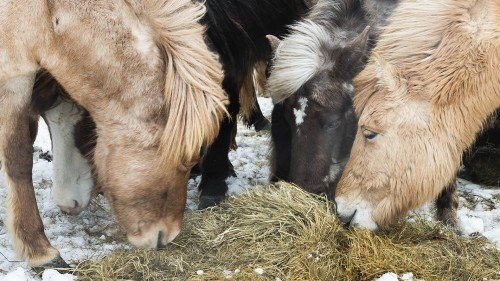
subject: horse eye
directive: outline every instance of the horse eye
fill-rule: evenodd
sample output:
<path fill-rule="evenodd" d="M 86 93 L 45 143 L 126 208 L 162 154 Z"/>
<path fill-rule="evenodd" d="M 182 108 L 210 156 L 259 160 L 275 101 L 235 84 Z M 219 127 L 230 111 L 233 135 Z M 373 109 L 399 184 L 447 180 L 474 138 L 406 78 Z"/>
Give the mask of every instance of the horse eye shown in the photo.
<path fill-rule="evenodd" d="M 363 128 L 362 131 L 363 134 L 366 139 L 371 140 L 377 137 L 378 135 L 378 133 L 371 131 L 367 129 Z"/>
<path fill-rule="evenodd" d="M 336 128 L 340 125 L 342 121 L 341 119 L 336 119 L 338 120 L 335 120 L 327 124 L 326 127 L 328 129 L 332 129 Z"/>

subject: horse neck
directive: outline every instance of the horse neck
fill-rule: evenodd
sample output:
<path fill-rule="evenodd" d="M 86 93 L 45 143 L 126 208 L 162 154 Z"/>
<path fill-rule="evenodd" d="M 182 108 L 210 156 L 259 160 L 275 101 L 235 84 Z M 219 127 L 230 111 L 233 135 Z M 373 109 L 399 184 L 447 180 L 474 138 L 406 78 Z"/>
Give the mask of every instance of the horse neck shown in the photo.
<path fill-rule="evenodd" d="M 478 134 L 484 129 L 489 117 L 493 115 L 500 106 L 500 79 L 498 75 L 494 75 L 496 69 L 500 69 L 500 63 L 488 70 L 490 75 L 485 75 L 481 78 L 456 85 L 457 87 L 462 89 L 462 91 L 455 89 L 446 89 L 456 95 L 455 100 L 448 100 L 447 104 L 442 101 L 433 103 L 432 110 L 434 118 L 434 124 L 442 132 L 441 136 L 449 141 L 449 150 L 454 151 L 455 161 L 459 162 L 461 156 L 474 142 Z M 449 93 L 442 93 L 446 95 Z"/>
<path fill-rule="evenodd" d="M 314 5 L 306 18 L 317 24 L 327 26 L 343 26 L 347 20 L 346 19 L 354 15 L 360 17 L 361 7 L 360 0 L 319 0 L 315 6 Z"/>
<path fill-rule="evenodd" d="M 411 97 L 429 102 L 431 117 L 431 129 L 436 139 L 440 138 L 440 143 L 446 145 L 442 149 L 452 153 L 453 162 L 458 166 L 461 155 L 474 141 L 477 133 L 480 132 L 486 119 L 500 106 L 500 79 L 498 73 L 500 66 L 500 2 L 483 0 L 458 1 L 448 0 L 437 1 L 429 0 L 403 2 L 396 8 L 388 26 L 384 27 L 384 32 L 380 37 L 375 52 L 380 54 L 381 58 L 390 62 L 393 67 L 400 70 L 395 72 L 398 76 L 404 73 L 397 81 L 414 81 L 418 87 L 425 87 L 425 90 L 417 90 L 419 96 Z"/>
<path fill-rule="evenodd" d="M 375 29 L 377 34 L 379 33 L 379 28 L 385 25 L 387 22 L 388 17 L 392 14 L 392 12 L 397 5 L 400 0 L 365 0 L 362 4 L 364 12 L 367 14 L 367 18 L 370 26 Z"/>
<path fill-rule="evenodd" d="M 98 125 L 105 123 L 124 123 L 128 116 L 135 115 L 140 120 L 152 120 L 151 116 L 159 114 L 162 110 L 164 91 L 164 67 L 152 34 L 137 18 L 129 6 L 120 1 L 114 1 L 111 7 L 90 6 L 86 7 L 84 3 L 71 4 L 67 1 L 59 1 L 57 6 L 49 7 L 53 18 L 58 18 L 58 23 L 46 38 L 50 38 L 38 51 L 41 66 L 49 71 L 71 96 L 76 101 L 88 110 Z M 128 40 L 120 41 L 112 38 L 128 38 Z M 95 13 L 101 13 L 99 17 Z"/>

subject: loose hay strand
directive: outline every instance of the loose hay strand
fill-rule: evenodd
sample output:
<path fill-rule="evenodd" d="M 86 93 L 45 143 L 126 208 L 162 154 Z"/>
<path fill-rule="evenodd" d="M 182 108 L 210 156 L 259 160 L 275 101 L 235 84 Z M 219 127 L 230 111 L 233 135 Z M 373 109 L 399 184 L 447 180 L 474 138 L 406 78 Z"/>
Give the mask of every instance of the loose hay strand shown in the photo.
<path fill-rule="evenodd" d="M 500 279 L 500 252 L 484 238 L 464 238 L 456 235 L 446 228 L 421 219 L 414 222 L 399 222 L 392 227 L 390 232 L 373 233 L 360 229 L 351 230 L 343 228 L 335 217 L 333 205 L 325 198 L 307 193 L 290 184 L 280 183 L 275 186 L 259 187 L 236 198 L 230 198 L 219 206 L 205 210 L 186 212 L 184 228 L 180 236 L 164 250 L 136 250 L 112 253 L 97 261 L 90 260 L 79 263 L 75 272 L 83 280 L 221 280 L 228 278 L 235 280 L 334 280 L 371 280 L 389 271 L 397 273 L 412 272 L 416 278 L 427 280 L 469 280 Z M 254 271 L 260 267 L 264 272 L 260 275 Z M 197 270 L 204 270 L 202 275 L 197 274 Z"/>

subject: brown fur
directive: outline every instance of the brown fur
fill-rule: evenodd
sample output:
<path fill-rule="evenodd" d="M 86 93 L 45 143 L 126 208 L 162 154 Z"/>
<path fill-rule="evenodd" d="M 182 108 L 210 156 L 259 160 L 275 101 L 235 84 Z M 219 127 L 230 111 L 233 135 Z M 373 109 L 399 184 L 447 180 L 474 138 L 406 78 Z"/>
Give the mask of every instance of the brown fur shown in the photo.
<path fill-rule="evenodd" d="M 337 188 L 336 195 L 348 205 L 362 200 L 371 206 L 372 219 L 380 227 L 386 226 L 396 218 L 432 199 L 436 199 L 444 187 L 451 183 L 460 164 L 461 155 L 473 142 L 478 132 L 482 130 L 485 121 L 500 105 L 500 2 L 485 0 L 445 0 L 441 1 L 425 0 L 406 0 L 396 9 L 373 52 L 368 65 L 355 79 L 356 96 L 355 105 L 359 118 L 359 127 L 349 161 Z M 363 130 L 374 132 L 379 135 L 371 140 L 364 137 Z"/>
<path fill-rule="evenodd" d="M 189 168 L 198 159 L 201 146 L 210 142 L 216 135 L 225 111 L 226 97 L 221 87 L 222 73 L 220 64 L 204 43 L 204 29 L 198 22 L 204 11 L 203 5 L 194 4 L 188 0 L 98 1 L 35 0 L 26 2 L 9 0 L 0 0 L 0 129 L 1 157 L 9 190 L 9 229 L 20 256 L 28 258 L 31 266 L 41 265 L 57 259 L 59 253 L 50 244 L 45 236 L 36 206 L 31 178 L 32 156 L 29 125 L 29 106 L 35 73 L 41 68 L 47 69 L 61 84 L 73 99 L 88 110 L 96 123 L 97 141 L 94 157 L 99 183 L 119 221 L 127 232 L 132 243 L 142 247 L 154 247 L 163 245 L 173 239 L 179 231 L 185 204 Z"/>

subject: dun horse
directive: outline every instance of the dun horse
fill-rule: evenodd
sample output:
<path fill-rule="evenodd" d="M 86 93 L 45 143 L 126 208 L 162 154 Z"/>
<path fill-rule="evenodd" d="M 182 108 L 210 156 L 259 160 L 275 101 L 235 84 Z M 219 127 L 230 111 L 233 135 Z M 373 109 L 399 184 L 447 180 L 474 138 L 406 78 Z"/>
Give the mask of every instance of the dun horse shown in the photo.
<path fill-rule="evenodd" d="M 46 2 L 38 0 L 25 2 L 2 0 L 0 5 L 0 127 L 1 160 L 8 189 L 8 227 L 16 249 L 33 266 L 64 263 L 58 252 L 46 238 L 36 204 L 32 180 L 32 146 L 30 140 L 30 103 L 35 74 L 42 67 L 53 75 L 70 94 L 73 99 L 89 111 L 96 123 L 97 141 L 94 158 L 99 184 L 120 224 L 126 230 L 130 242 L 139 247 L 161 247 L 173 239 L 180 231 L 185 204 L 187 183 L 190 167 L 198 161 L 201 146 L 206 145 L 216 136 L 225 110 L 226 97 L 220 85 L 222 78 L 221 66 L 204 42 L 204 27 L 197 22 L 204 14 L 204 7 L 185 0 L 105 1 L 97 2 L 55 0 Z"/>
<path fill-rule="evenodd" d="M 394 12 L 373 51 L 367 67 L 353 80 L 357 93 L 354 102 L 359 119 L 358 128 L 350 157 L 336 190 L 337 210 L 341 220 L 352 225 L 372 229 L 387 227 L 393 220 L 429 200 L 435 199 L 443 191 L 442 187 L 452 182 L 460 163 L 462 153 L 471 145 L 487 119 L 500 105 L 500 2 L 485 0 L 441 0 L 409 0 L 401 3 Z"/>
<path fill-rule="evenodd" d="M 352 98 L 354 94 L 352 79 L 364 67 L 370 50 L 375 42 L 377 32 L 398 1 L 319 0 L 305 19 L 291 27 L 291 33 L 282 40 L 272 39 L 278 46 L 273 59 L 267 86 L 275 104 L 272 115 L 272 140 L 273 144 L 271 181 L 284 180 L 293 182 L 314 193 L 326 193 L 333 196 L 335 186 L 347 161 L 356 130 L 356 118 L 352 104 Z"/>
<path fill-rule="evenodd" d="M 263 129 L 266 125 L 266 121 L 259 109 L 256 101 L 252 78 L 253 69 L 268 61 L 272 51 L 265 36 L 270 33 L 278 35 L 285 34 L 287 25 L 299 19 L 316 0 L 281 0 L 272 2 L 265 0 L 233 0 L 229 1 L 209 0 L 204 2 L 207 12 L 201 21 L 207 26 L 206 36 L 212 49 L 219 54 L 225 74 L 223 86 L 229 96 L 230 102 L 228 109 L 230 117 L 224 119 L 217 137 L 212 145 L 206 148 L 201 165 L 200 199 L 199 208 L 205 208 L 216 204 L 225 198 L 227 190 L 226 177 L 232 173 L 228 154 L 236 128 L 237 115 L 240 111 L 240 101 L 243 105 L 242 112 L 247 124 L 255 126 L 256 130 Z M 61 209 L 73 213 L 77 213 L 82 210 L 82 203 L 88 202 L 88 198 L 81 198 L 82 191 L 78 191 L 79 185 L 74 183 L 74 178 L 65 180 L 72 185 L 63 190 L 73 199 L 60 200 L 54 196 Z M 88 169 L 83 166 L 71 172 L 72 175 L 79 175 Z M 54 182 L 56 191 L 64 189 L 57 187 L 59 182 Z M 73 155 L 76 150 L 64 152 Z M 68 157 L 59 154 L 60 158 Z"/>

